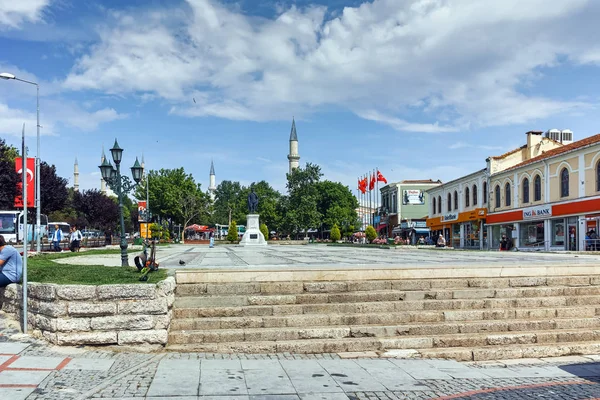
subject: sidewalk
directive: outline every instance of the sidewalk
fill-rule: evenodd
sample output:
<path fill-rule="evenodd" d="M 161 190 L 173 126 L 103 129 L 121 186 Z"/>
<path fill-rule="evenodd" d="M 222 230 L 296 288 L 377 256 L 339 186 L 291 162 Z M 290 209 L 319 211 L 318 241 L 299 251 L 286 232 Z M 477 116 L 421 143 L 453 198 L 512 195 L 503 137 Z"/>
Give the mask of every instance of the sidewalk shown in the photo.
<path fill-rule="evenodd" d="M 0 313 L 0 399 L 80 399 L 97 398 L 120 399 L 232 399 L 243 400 L 274 399 L 335 400 L 358 399 L 492 399 L 558 398 L 579 399 L 600 398 L 600 357 L 593 356 L 501 361 L 476 364 L 442 360 L 375 358 L 375 353 L 302 355 L 284 354 L 250 355 L 191 353 L 167 353 L 143 354 L 132 352 L 115 352 L 97 349 L 52 346 L 18 333 L 13 323 Z M 341 357 L 360 355 L 365 358 L 345 359 Z"/>

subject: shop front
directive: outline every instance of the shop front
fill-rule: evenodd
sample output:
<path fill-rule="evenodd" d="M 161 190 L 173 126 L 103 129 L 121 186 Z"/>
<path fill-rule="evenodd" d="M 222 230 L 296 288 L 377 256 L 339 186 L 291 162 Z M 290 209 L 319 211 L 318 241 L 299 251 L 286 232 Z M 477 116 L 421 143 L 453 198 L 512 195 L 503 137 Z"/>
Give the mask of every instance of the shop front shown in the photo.
<path fill-rule="evenodd" d="M 572 251 L 585 250 L 587 247 L 586 236 L 597 223 L 600 215 L 591 214 L 591 212 L 600 210 L 600 199 L 594 199 L 556 204 L 548 204 L 501 213 L 488 215 L 487 220 L 492 249 L 497 249 L 503 235 L 512 240 L 513 246 L 521 250 Z"/>
<path fill-rule="evenodd" d="M 442 233 L 446 241 L 447 245 L 456 248 L 462 248 L 483 249 L 487 247 L 487 232 L 483 228 L 486 222 L 487 209 L 483 208 L 478 208 L 473 210 L 460 213 L 456 212 L 450 212 L 438 217 L 427 219 L 427 225 L 430 229 L 434 240 Z"/>

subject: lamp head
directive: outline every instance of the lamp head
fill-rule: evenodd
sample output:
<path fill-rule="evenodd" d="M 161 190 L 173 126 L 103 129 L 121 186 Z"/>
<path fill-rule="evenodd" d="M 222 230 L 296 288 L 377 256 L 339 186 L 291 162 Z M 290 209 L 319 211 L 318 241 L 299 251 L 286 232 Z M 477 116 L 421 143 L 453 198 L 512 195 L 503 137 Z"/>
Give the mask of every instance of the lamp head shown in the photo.
<path fill-rule="evenodd" d="M 122 159 L 123 149 L 119 147 L 117 140 L 115 138 L 115 142 L 113 146 L 110 150 L 113 160 L 116 165 L 119 165 Z"/>
<path fill-rule="evenodd" d="M 102 178 L 106 181 L 108 181 L 111 177 L 111 172 L 113 169 L 113 167 L 109 161 L 105 158 L 104 159 L 104 160 L 100 166 L 99 167 L 101 171 Z"/>
<path fill-rule="evenodd" d="M 15 75 L 8 73 L 0 73 L 0 78 L 3 79 L 7 80 L 11 79 L 15 79 L 16 78 Z"/>
<path fill-rule="evenodd" d="M 143 169 L 139 163 L 137 156 L 134 164 L 131 168 L 132 175 L 135 182 L 138 183 L 142 180 Z"/>

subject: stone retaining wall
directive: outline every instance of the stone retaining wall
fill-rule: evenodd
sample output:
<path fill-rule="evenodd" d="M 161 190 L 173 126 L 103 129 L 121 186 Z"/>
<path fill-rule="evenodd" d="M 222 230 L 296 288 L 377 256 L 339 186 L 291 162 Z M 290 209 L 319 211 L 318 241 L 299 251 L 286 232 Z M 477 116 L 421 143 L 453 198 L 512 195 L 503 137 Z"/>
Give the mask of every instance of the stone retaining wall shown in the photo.
<path fill-rule="evenodd" d="M 31 333 L 44 338 L 53 344 L 64 345 L 129 345 L 140 344 L 167 345 L 168 331 L 172 316 L 172 307 L 174 302 L 175 280 L 172 276 L 156 284 L 136 284 L 92 286 L 88 285 L 65 285 L 32 283 L 28 284 L 28 320 Z M 22 296 L 21 285 L 12 284 L 6 287 L 2 308 L 6 312 L 21 320 Z"/>

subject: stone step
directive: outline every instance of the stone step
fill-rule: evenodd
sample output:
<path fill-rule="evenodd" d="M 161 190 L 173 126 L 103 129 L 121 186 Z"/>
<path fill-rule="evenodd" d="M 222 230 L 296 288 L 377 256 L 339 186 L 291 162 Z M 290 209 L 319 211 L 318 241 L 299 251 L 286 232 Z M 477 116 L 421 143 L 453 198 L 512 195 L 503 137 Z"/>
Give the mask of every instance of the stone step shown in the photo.
<path fill-rule="evenodd" d="M 570 276 L 491 278 L 471 278 L 431 279 L 412 279 L 394 280 L 389 278 L 380 280 L 362 280 L 350 281 L 346 279 L 339 281 L 323 281 L 319 279 L 313 281 L 254 281 L 230 281 L 206 283 L 185 283 L 184 279 L 179 279 L 180 274 L 189 275 L 183 271 L 177 271 L 178 282 L 176 293 L 178 297 L 187 296 L 194 296 L 206 294 L 211 295 L 252 294 L 256 295 L 281 294 L 328 293 L 339 293 L 359 291 L 384 291 L 389 290 L 412 291 L 435 291 L 439 289 L 454 289 L 483 288 L 491 289 L 559 286 L 576 287 L 600 285 L 600 276 Z M 320 278 L 323 274 L 313 276 L 313 278 Z M 275 271 L 273 276 L 280 275 Z M 392 269 L 390 275 L 394 274 Z"/>
<path fill-rule="evenodd" d="M 255 305 L 226 307 L 220 306 L 196 306 L 176 300 L 173 309 L 175 318 L 230 317 L 255 316 L 272 316 L 314 314 L 342 314 L 396 312 L 422 310 L 426 311 L 439 310 L 471 310 L 486 309 L 556 307 L 568 307 L 590 305 L 600 305 L 600 296 L 577 296 L 562 296 L 518 298 L 468 299 L 436 300 L 416 300 L 369 302 L 343 303 L 295 304 L 253 306 Z"/>
<path fill-rule="evenodd" d="M 524 298 L 568 296 L 581 296 L 600 295 L 600 286 L 572 287 L 557 286 L 551 287 L 513 288 L 497 289 L 473 289 L 422 291 L 417 290 L 411 291 L 391 290 L 358 291 L 338 293 L 312 293 L 277 295 L 211 295 L 178 297 L 175 302 L 175 307 L 181 308 L 202 307 L 233 307 L 251 305 L 316 304 L 398 301 L 480 299 L 493 298 Z"/>
<path fill-rule="evenodd" d="M 534 333 L 517 333 L 472 335 L 461 340 L 481 344 L 473 347 L 435 347 L 442 339 L 444 344 L 458 340 L 459 335 L 447 335 L 439 337 L 423 336 L 425 337 L 361 338 L 310 339 L 273 341 L 256 341 L 252 342 L 238 341 L 219 343 L 169 343 L 166 349 L 170 351 L 186 351 L 220 353 L 268 353 L 285 352 L 302 354 L 313 353 L 328 353 L 370 351 L 383 351 L 395 349 L 415 349 L 425 358 L 452 358 L 460 361 L 502 359 L 528 357 L 551 357 L 550 348 L 554 348 L 557 355 L 580 354 L 597 354 L 600 350 L 600 345 L 597 341 L 600 336 L 600 332 L 586 329 L 566 331 L 542 331 Z"/>
<path fill-rule="evenodd" d="M 449 348 L 434 348 L 416 349 L 421 358 L 436 358 L 453 359 L 459 361 L 483 361 L 530 358 L 555 357 L 577 355 L 596 354 L 600 354 L 600 343 L 591 342 L 569 342 L 547 343 L 519 345 L 491 346 L 468 348 L 459 347 Z"/>
<path fill-rule="evenodd" d="M 171 330 L 169 334 L 169 343 L 175 344 L 196 343 L 204 343 L 281 341 L 311 339 L 338 339 L 372 337 L 399 337 L 403 339 L 419 339 L 427 335 L 438 344 L 434 347 L 450 347 L 462 345 L 467 346 L 474 346 L 492 343 L 480 343 L 472 338 L 486 341 L 486 336 L 493 332 L 498 335 L 531 335 L 535 339 L 530 343 L 535 343 L 536 331 L 556 331 L 585 328 L 592 330 L 596 328 L 600 329 L 600 318 L 569 318 L 546 320 L 526 320 L 492 321 L 483 323 L 479 321 L 466 321 L 459 323 L 425 323 L 414 325 L 402 325 L 380 326 L 367 325 L 359 326 L 333 326 L 261 328 L 229 329 L 178 331 Z"/>
<path fill-rule="evenodd" d="M 171 323 L 170 331 L 257 328 L 327 326 L 348 325 L 386 325 L 468 320 L 478 315 L 484 324 L 491 320 L 538 319 L 571 318 L 593 317 L 600 314 L 600 306 L 579 306 L 575 307 L 538 308 L 518 309 L 490 309 L 461 311 L 445 310 L 423 311 L 410 311 L 379 313 L 331 314 L 286 315 L 274 316 L 260 316 L 201 318 L 174 318 Z"/>
<path fill-rule="evenodd" d="M 508 254 L 506 263 L 503 267 L 475 264 L 463 267 L 435 265 L 426 268 L 420 267 L 396 268 L 375 265 L 368 268 L 351 268 L 324 266 L 304 267 L 296 269 L 266 268 L 260 270 L 250 269 L 194 269 L 176 271 L 176 281 L 178 286 L 185 284 L 206 284 L 243 283 L 250 282 L 259 283 L 330 282 L 386 281 L 403 280 L 426 281 L 422 285 L 431 285 L 433 281 L 476 279 L 511 279 L 522 278 L 520 284 L 528 286 L 547 285 L 546 278 L 564 277 L 569 279 L 590 278 L 595 282 L 600 278 L 600 271 L 597 266 L 592 263 L 588 264 L 563 265 L 557 264 L 553 265 L 549 258 L 547 265 L 532 265 L 524 266 L 517 263 L 512 264 L 509 259 L 513 256 Z M 421 288 L 427 290 L 432 286 Z"/>

